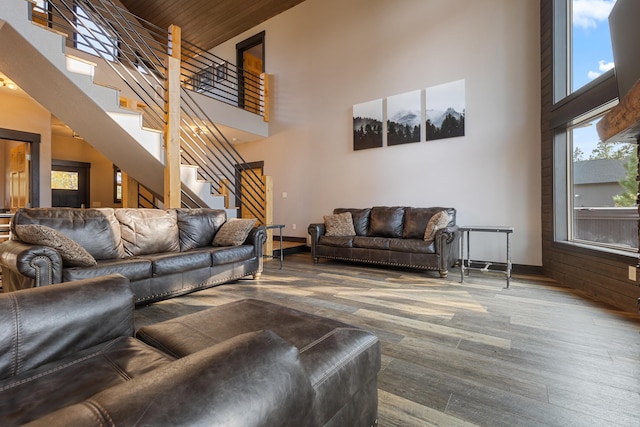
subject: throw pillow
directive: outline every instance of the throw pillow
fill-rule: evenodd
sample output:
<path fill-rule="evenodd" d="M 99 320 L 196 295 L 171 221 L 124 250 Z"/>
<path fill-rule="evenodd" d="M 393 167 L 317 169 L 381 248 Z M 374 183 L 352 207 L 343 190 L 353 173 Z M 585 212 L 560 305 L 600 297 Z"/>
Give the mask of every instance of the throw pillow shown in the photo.
<path fill-rule="evenodd" d="M 211 246 L 239 246 L 245 241 L 249 233 L 253 228 L 257 220 L 255 219 L 242 219 L 232 218 L 223 224 L 215 235 Z"/>
<path fill-rule="evenodd" d="M 326 236 L 355 236 L 356 234 L 354 226 L 351 212 L 346 212 L 338 214 L 324 216 L 324 221 L 326 230 L 325 233 Z"/>
<path fill-rule="evenodd" d="M 424 237 L 424 241 L 433 241 L 435 237 L 436 231 L 442 228 L 446 227 L 450 220 L 449 216 L 447 211 L 443 210 L 438 212 L 431 217 L 428 222 L 425 230 Z"/>
<path fill-rule="evenodd" d="M 34 224 L 16 225 L 15 230 L 17 235 L 20 240 L 26 243 L 51 247 L 60 253 L 64 265 L 84 267 L 95 266 L 98 262 L 79 244 L 65 235 L 52 228 L 46 226 Z"/>

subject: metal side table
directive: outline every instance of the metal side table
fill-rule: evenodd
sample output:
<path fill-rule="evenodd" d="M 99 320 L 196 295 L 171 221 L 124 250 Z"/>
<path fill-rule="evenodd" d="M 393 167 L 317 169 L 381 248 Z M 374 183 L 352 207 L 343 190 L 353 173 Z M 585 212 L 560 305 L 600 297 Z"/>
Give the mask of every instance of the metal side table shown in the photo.
<path fill-rule="evenodd" d="M 283 252 L 284 254 L 283 242 L 282 229 L 286 226 L 283 224 L 271 224 L 265 226 L 266 231 L 267 230 L 272 229 L 278 229 L 279 233 L 279 243 L 280 241 L 279 253 L 280 269 L 282 269 L 283 263 Z M 264 254 L 265 257 L 274 258 L 273 254 Z"/>
<path fill-rule="evenodd" d="M 494 265 L 504 267 L 504 270 L 494 270 L 505 273 L 506 277 L 506 288 L 509 288 L 511 276 L 511 270 L 512 266 L 510 248 L 511 235 L 514 231 L 514 227 L 510 226 L 460 226 L 459 229 L 462 233 L 461 246 L 461 260 L 460 264 L 461 278 L 461 283 L 464 282 L 465 270 L 468 274 L 468 270 L 489 271 L 489 266 Z M 506 234 L 506 263 L 498 262 L 488 262 L 472 261 L 470 258 L 470 232 L 494 232 Z M 465 249 L 465 241 L 466 243 L 466 252 Z"/>

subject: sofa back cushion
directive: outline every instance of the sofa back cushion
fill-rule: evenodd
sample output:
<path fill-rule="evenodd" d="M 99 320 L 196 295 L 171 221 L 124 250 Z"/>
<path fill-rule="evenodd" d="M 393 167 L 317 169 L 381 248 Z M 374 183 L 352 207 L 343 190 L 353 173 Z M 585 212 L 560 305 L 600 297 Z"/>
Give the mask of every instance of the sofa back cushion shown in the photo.
<path fill-rule="evenodd" d="M 432 216 L 441 211 L 446 211 L 449 215 L 449 222 L 446 226 L 455 225 L 455 209 L 451 208 L 435 207 L 423 208 L 405 207 L 404 226 L 402 237 L 410 239 L 423 239 L 427 225 Z"/>
<path fill-rule="evenodd" d="M 357 236 L 367 236 L 369 227 L 370 215 L 371 209 L 369 208 L 360 209 L 348 208 L 337 208 L 332 212 L 335 214 L 339 214 L 347 212 L 350 212 L 352 216 L 355 232 Z"/>
<path fill-rule="evenodd" d="M 397 238 L 402 237 L 403 230 L 404 212 L 404 207 L 373 207 L 371 210 L 368 236 Z"/>
<path fill-rule="evenodd" d="M 179 233 L 179 237 L 180 251 L 185 251 L 199 247 L 210 246 L 217 232 L 226 220 L 226 211 L 222 209 L 210 209 L 206 208 L 194 209 L 175 209 L 177 216 L 177 222 Z"/>
<path fill-rule="evenodd" d="M 142 208 L 123 208 L 114 210 L 116 217 L 120 223 L 122 239 L 125 253 L 126 256 L 133 256 L 166 252 L 176 252 L 180 250 L 179 239 L 179 232 L 177 222 L 177 214 L 175 210 L 146 209 Z"/>
<path fill-rule="evenodd" d="M 124 254 L 122 242 L 120 225 L 117 220 L 113 208 L 97 208 L 87 209 L 65 208 L 29 208 L 27 209 L 18 209 L 12 221 L 12 231 L 15 235 L 15 226 L 19 225 L 36 224 L 43 225 L 54 229 L 76 242 L 86 250 L 94 259 L 99 260 L 121 258 Z"/>

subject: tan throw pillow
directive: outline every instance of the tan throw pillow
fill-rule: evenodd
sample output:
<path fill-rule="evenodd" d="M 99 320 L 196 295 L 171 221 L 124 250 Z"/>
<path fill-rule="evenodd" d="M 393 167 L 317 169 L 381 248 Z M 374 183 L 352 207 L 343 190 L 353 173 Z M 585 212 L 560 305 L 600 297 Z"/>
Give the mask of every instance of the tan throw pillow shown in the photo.
<path fill-rule="evenodd" d="M 443 210 L 433 215 L 428 222 L 425 230 L 424 239 L 426 241 L 433 241 L 435 237 L 436 231 L 442 228 L 446 227 L 450 220 L 449 215 L 446 211 Z"/>
<path fill-rule="evenodd" d="M 253 228 L 257 220 L 255 219 L 243 219 L 231 218 L 222 225 L 215 235 L 211 246 L 238 246 L 244 243 L 249 233 Z"/>
<path fill-rule="evenodd" d="M 324 216 L 325 229 L 325 236 L 355 236 L 356 234 L 354 226 L 351 212 L 345 212 L 338 214 Z"/>
<path fill-rule="evenodd" d="M 23 242 L 38 245 L 51 247 L 60 253 L 64 265 L 84 267 L 95 266 L 98 262 L 79 244 L 65 235 L 52 228 L 46 226 L 34 224 L 16 225 L 15 230 L 18 238 Z"/>

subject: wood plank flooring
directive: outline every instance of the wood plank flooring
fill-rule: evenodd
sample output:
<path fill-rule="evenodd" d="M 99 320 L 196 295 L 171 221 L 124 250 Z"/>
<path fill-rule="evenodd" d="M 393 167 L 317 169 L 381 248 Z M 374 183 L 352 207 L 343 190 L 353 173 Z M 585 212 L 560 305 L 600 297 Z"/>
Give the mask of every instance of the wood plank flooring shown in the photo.
<path fill-rule="evenodd" d="M 327 261 L 314 264 L 308 252 L 287 256 L 281 271 L 277 261 L 265 262 L 265 271 L 260 281 L 246 279 L 136 309 L 136 323 L 138 327 L 245 298 L 261 299 L 346 322 L 373 331 L 382 341 L 382 367 L 379 380 L 379 426 L 640 426 L 640 317 L 621 312 L 593 301 L 544 277 L 515 275 L 508 290 L 503 275 L 475 272 L 459 284 L 459 270 L 453 269 L 447 279 L 440 279 L 437 273 L 390 269 Z"/>

